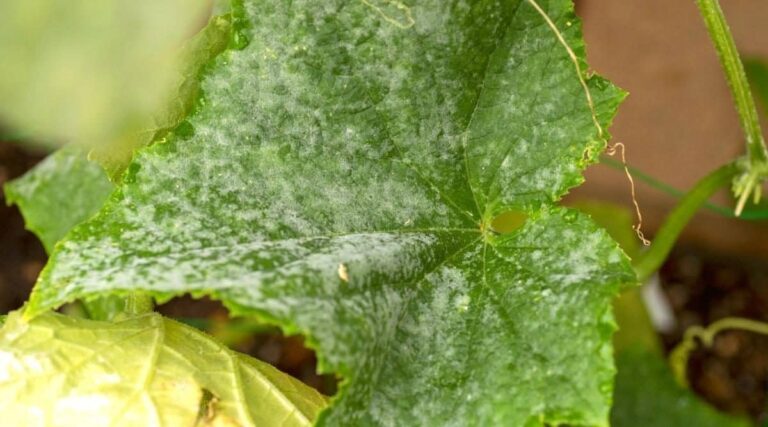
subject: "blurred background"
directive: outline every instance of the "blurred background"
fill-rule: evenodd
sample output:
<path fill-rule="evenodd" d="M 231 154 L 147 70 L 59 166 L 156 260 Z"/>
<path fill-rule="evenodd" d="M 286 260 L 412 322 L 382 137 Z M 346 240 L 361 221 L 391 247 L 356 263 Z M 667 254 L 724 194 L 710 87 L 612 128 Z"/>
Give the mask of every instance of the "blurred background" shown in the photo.
<path fill-rule="evenodd" d="M 615 141 L 625 143 L 628 164 L 637 169 L 634 174 L 646 235 L 651 238 L 665 216 L 678 200 L 672 189 L 686 190 L 709 172 L 744 152 L 742 134 L 717 57 L 693 1 L 645 0 L 577 0 L 577 12 L 583 17 L 590 67 L 630 93 L 611 130 Z M 659 291 L 652 301 L 655 322 L 667 352 L 680 341 L 684 331 L 692 325 L 706 325 L 727 316 L 739 316 L 768 322 L 768 219 L 739 220 L 714 209 L 703 209 L 689 225 L 665 266 L 654 280 Z M 692 356 L 688 367 L 692 389 L 716 407 L 735 414 L 745 414 L 763 423 L 768 417 L 766 394 L 768 386 L 768 337 L 735 330 L 719 334 L 712 349 L 698 349 Z M 227 323 L 225 310 L 213 302 L 179 299 L 161 308 L 163 312 L 207 329 L 231 346 L 256 356 L 332 395 L 336 379 L 314 374 L 315 358 L 298 337 L 282 337 L 276 330 L 242 321 Z M 0 200 L 0 309 L 3 313 L 21 306 L 45 261 L 45 251 L 35 236 L 24 229 L 23 221 L 17 209 Z M 742 56 L 768 63 L 768 2 L 764 0 L 721 0 Z M 621 167 L 602 164 L 588 169 L 586 184 L 569 194 L 567 204 L 595 200 L 610 202 L 631 209 L 630 186 Z M 19 176 L 45 157 L 45 152 L 11 142 L 15 138 L 7 133 L 0 143 L 0 184 Z M 721 206 L 734 206 L 725 190 L 712 201 Z M 757 219 L 768 205 L 753 208 Z"/>
<path fill-rule="evenodd" d="M 613 139 L 627 145 L 627 163 L 658 181 L 678 189 L 688 189 L 709 172 L 745 152 L 742 131 L 716 54 L 693 1 L 643 0 L 577 0 L 577 12 L 583 19 L 590 67 L 630 93 L 611 128 Z M 667 306 L 657 307 L 662 312 L 669 309 L 671 316 L 656 322 L 667 351 L 680 341 L 685 330 L 692 325 L 707 325 L 721 318 L 735 315 L 768 322 L 768 220 L 737 220 L 704 208 L 689 224 L 658 277 Z M 766 388 L 768 384 L 768 337 L 739 331 L 727 331 L 718 336 L 712 349 L 698 349 L 691 357 L 688 376 L 693 389 L 716 407 L 734 413 L 746 413 L 764 423 L 766 419 Z M 768 3 L 764 0 L 720 0 L 742 57 L 768 63 Z M 631 209 L 629 184 L 622 170 L 600 163 L 586 172 L 586 184 L 569 194 L 570 201 L 593 200 L 611 201 Z M 642 210 L 646 235 L 651 237 L 678 199 L 634 173 L 638 201 Z M 729 192 L 723 191 L 711 201 L 724 206 L 735 206 Z M 766 130 L 766 105 L 756 98 Z"/>

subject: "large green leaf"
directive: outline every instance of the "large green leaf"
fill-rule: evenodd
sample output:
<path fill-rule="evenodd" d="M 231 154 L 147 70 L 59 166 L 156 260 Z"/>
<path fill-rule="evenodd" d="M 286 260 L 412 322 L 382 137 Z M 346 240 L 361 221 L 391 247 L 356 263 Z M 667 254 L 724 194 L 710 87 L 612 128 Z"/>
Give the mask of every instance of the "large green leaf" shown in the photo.
<path fill-rule="evenodd" d="M 605 147 L 604 132 L 623 95 L 603 79 L 587 76 L 579 25 L 569 0 L 542 2 L 541 14 L 532 1 L 412 2 L 377 1 L 279 2 L 246 2 L 249 46 L 221 56 L 202 84 L 206 105 L 187 120 L 193 129 L 140 152 L 118 190 L 97 217 L 78 227 L 57 247 L 32 296 L 25 315 L 32 317 L 68 301 L 118 291 L 146 291 L 163 298 L 186 293 L 213 295 L 237 313 L 259 315 L 291 332 L 303 333 L 318 352 L 320 370 L 343 376 L 342 393 L 320 419 L 323 424 L 554 424 L 603 425 L 607 422 L 613 372 L 610 339 L 614 328 L 609 306 L 620 285 L 633 279 L 628 262 L 609 237 L 582 214 L 554 206 L 562 194 L 582 181 L 581 171 Z M 522 222 L 510 234 L 498 235 L 491 229 L 492 218 L 509 210 Z M 568 50 L 579 58 L 577 68 Z"/>
<path fill-rule="evenodd" d="M 30 137 L 49 142 L 108 143 L 131 135 L 146 124 L 152 115 L 167 104 L 178 80 L 179 53 L 183 42 L 206 22 L 210 1 L 166 0 L 122 0 L 105 2 L 86 0 L 25 0 L 0 2 L 0 101 L 0 119 L 27 132 Z"/>
<path fill-rule="evenodd" d="M 235 426 L 308 426 L 327 403 L 316 391 L 265 363 L 230 350 L 195 329 L 152 313 L 116 323 L 91 321 L 52 314 L 42 315 L 27 324 L 17 312 L 8 318 L 0 333 L 0 406 L 5 426 L 78 426 L 85 422 L 100 426 Z"/>

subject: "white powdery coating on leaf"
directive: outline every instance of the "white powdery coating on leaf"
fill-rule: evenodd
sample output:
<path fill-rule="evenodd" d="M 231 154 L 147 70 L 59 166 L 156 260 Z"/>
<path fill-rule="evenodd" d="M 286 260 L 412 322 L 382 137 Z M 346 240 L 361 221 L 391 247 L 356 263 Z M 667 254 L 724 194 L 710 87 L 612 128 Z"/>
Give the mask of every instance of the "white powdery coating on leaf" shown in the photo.
<path fill-rule="evenodd" d="M 580 179 L 584 149 L 594 144 L 594 127 L 577 77 L 565 51 L 527 1 L 425 1 L 409 10 L 415 23 L 406 29 L 386 17 L 400 2 L 370 0 L 388 10 L 382 13 L 366 2 L 319 2 L 298 0 L 289 3 L 247 2 L 251 42 L 245 50 L 225 54 L 202 84 L 206 102 L 189 121 L 195 132 L 188 140 L 172 139 L 140 153 L 129 180 L 101 217 L 79 230 L 78 238 L 62 245 L 46 278 L 57 287 L 37 293 L 54 305 L 63 298 L 137 286 L 166 295 L 190 292 L 213 294 L 241 313 L 260 315 L 294 333 L 305 333 L 320 355 L 320 366 L 348 379 L 348 389 L 323 421 L 328 424 L 457 424 L 522 425 L 551 420 L 579 425 L 601 424 L 607 415 L 611 361 L 605 350 L 610 342 L 609 302 L 630 268 L 604 233 L 579 216 L 550 205 Z M 506 210 L 522 211 L 530 219 L 511 235 L 496 236 L 479 224 Z M 615 91 L 608 85 L 594 95 L 606 115 L 615 107 Z M 570 1 L 558 0 L 549 3 L 556 22 L 571 18 Z M 564 36 L 579 49 L 577 28 Z"/>

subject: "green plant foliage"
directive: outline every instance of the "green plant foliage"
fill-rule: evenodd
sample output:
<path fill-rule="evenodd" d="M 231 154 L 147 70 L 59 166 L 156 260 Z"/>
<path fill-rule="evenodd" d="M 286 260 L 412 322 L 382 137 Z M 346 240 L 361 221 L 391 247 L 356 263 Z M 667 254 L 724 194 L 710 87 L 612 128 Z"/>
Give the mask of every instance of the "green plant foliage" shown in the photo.
<path fill-rule="evenodd" d="M 409 7 L 396 2 L 246 2 L 248 47 L 220 55 L 202 83 L 205 104 L 188 119 L 190 129 L 141 151 L 125 176 L 124 183 L 95 218 L 78 227 L 57 247 L 25 311 L 28 319 L 70 300 L 117 292 L 148 291 L 163 299 L 186 293 L 215 296 L 237 313 L 257 315 L 293 333 L 303 333 L 318 352 L 321 370 L 343 376 L 342 393 L 321 419 L 321 424 L 553 424 L 604 425 L 607 419 L 613 371 L 610 346 L 613 324 L 609 306 L 620 285 L 634 280 L 627 260 L 608 236 L 582 215 L 553 205 L 567 190 L 582 181 L 581 171 L 605 147 L 604 132 L 623 94 L 600 77 L 580 75 L 558 35 L 574 50 L 583 71 L 583 43 L 570 0 L 549 1 L 543 10 L 559 30 L 556 34 L 530 1 L 427 2 Z M 510 210 L 527 219 L 513 232 L 499 236 L 490 229 L 493 217 Z M 581 81 L 591 90 L 591 106 Z"/>
<path fill-rule="evenodd" d="M 87 160 L 85 152 L 77 146 L 70 146 L 61 149 L 48 157 L 29 172 L 20 178 L 5 184 L 4 188 L 7 204 L 17 204 L 24 217 L 26 227 L 38 236 L 49 254 L 55 245 L 73 227 L 98 212 L 114 188 L 100 166 Z"/>
<path fill-rule="evenodd" d="M 747 207 L 737 216 L 734 212 L 732 207 L 727 207 L 721 204 L 714 203 L 706 201 L 702 207 L 727 218 L 737 218 L 741 220 L 760 221 L 768 219 L 768 204 L 763 201 L 755 207 Z M 684 198 L 687 192 L 674 187 L 655 178 L 634 167 L 628 165 L 627 168 L 635 180 L 641 181 L 661 192 L 678 199 Z M 603 156 L 600 162 L 618 170 L 623 171 L 625 167 L 623 163 L 607 156 Z"/>
<path fill-rule="evenodd" d="M 26 228 L 36 234 L 43 244 L 47 253 L 51 252 L 55 244 L 74 227 L 97 213 L 114 188 L 101 167 L 87 159 L 85 151 L 80 147 L 70 145 L 59 150 L 45 159 L 22 177 L 5 184 L 4 188 L 7 204 L 16 204 L 24 217 Z M 92 318 L 105 320 L 124 309 L 125 303 L 124 298 L 113 296 L 103 296 L 84 303 L 85 312 Z"/>
<path fill-rule="evenodd" d="M 625 348 L 640 345 L 655 352 L 661 357 L 661 347 L 658 336 L 652 325 L 643 302 L 640 288 L 633 287 L 623 291 L 619 297 L 614 301 L 614 312 L 619 329 L 613 336 L 614 351 L 620 352 Z M 630 258 L 634 260 L 641 252 L 640 242 L 632 226 L 633 222 L 632 212 L 623 207 L 609 203 L 593 201 L 582 201 L 573 205 L 577 209 L 588 214 L 597 224 L 604 228 Z"/>
<path fill-rule="evenodd" d="M 768 156 L 754 101 L 752 95 L 743 64 L 736 48 L 734 40 L 718 0 L 695 0 L 718 55 L 737 110 L 747 145 L 748 157 L 752 167 L 760 165 L 765 166 Z"/>
<path fill-rule="evenodd" d="M 752 424 L 746 420 L 722 414 L 698 398 L 690 391 L 682 388 L 676 384 L 671 371 L 663 359 L 654 352 L 639 348 L 623 350 L 617 357 L 618 373 L 616 380 L 615 401 L 611 416 L 611 425 L 617 427 L 681 426 L 712 427 L 746 427 Z"/>
<path fill-rule="evenodd" d="M 142 128 L 152 115 L 167 103 L 177 79 L 179 52 L 184 41 L 204 25 L 208 12 L 209 2 L 178 0 L 143 0 L 96 2 L 89 0 L 55 1 L 49 0 L 0 1 L 0 50 L 3 56 L 0 66 L 0 117 L 6 123 L 22 130 L 37 140 L 56 142 L 73 141 L 90 144 L 105 143 L 125 137 Z"/>
<path fill-rule="evenodd" d="M 732 191 L 737 200 L 735 211 L 736 216 L 740 216 L 748 200 L 752 199 L 755 204 L 759 203 L 761 199 L 763 183 L 768 179 L 768 151 L 766 147 L 756 108 L 743 64 L 736 48 L 735 43 L 718 0 L 695 0 L 704 22 L 717 52 L 733 97 L 734 102 L 744 134 L 747 147 L 747 155 L 738 161 L 734 162 L 740 173 L 733 177 Z M 662 230 L 661 235 L 670 235 Z M 639 275 L 645 274 L 641 271 Z"/>
<path fill-rule="evenodd" d="M 204 29 L 186 42 L 181 50 L 178 70 L 172 91 L 171 101 L 156 110 L 140 129 L 108 144 L 98 144 L 92 147 L 89 157 L 102 165 L 113 181 L 119 181 L 132 158 L 134 151 L 169 136 L 168 133 L 174 131 L 182 134 L 189 128 L 182 122 L 197 106 L 196 104 L 201 97 L 199 85 L 201 75 L 210 61 L 225 50 L 232 41 L 232 17 L 230 13 L 212 17 Z"/>
<path fill-rule="evenodd" d="M 308 426 L 327 402 L 325 398 L 309 387 L 265 363 L 230 350 L 199 331 L 156 314 L 148 314 L 115 323 L 84 320 L 51 313 L 40 316 L 27 324 L 18 313 L 12 313 L 0 331 L 0 403 L 4 425 L 24 426 L 41 425 L 81 425 L 85 420 L 93 425 L 128 426 L 220 426 L 229 425 L 252 426 L 276 425 L 289 426 Z"/>
<path fill-rule="evenodd" d="M 653 328 L 642 299 L 639 288 L 632 288 L 624 291 L 615 301 L 614 308 L 619 330 L 614 336 L 615 357 L 618 373 L 616 378 L 611 418 L 612 427 L 698 426 L 720 426 L 724 427 L 749 425 L 747 421 L 723 414 L 699 399 L 689 390 L 679 387 L 664 357 L 658 336 Z M 580 202 L 575 206 L 580 210 L 587 213 L 599 224 L 604 227 L 632 258 L 641 252 L 639 242 L 632 228 L 632 214 L 625 208 L 607 203 L 595 202 Z"/>

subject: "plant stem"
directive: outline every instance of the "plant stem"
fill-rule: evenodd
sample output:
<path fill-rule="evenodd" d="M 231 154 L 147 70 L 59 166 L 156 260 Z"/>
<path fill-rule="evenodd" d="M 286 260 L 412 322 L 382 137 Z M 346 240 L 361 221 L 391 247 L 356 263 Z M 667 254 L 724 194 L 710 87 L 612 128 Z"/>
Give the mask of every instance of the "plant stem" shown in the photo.
<path fill-rule="evenodd" d="M 762 208 L 752 209 L 743 211 L 739 217 L 735 215 L 732 207 L 709 202 L 705 202 L 702 207 L 727 218 L 737 218 L 742 220 L 755 221 L 759 221 L 768 220 L 768 209 Z M 633 166 L 628 165 L 626 166 L 634 178 L 645 183 L 651 187 L 675 198 L 680 199 L 685 196 L 686 192 L 670 185 L 652 176 Z M 624 171 L 624 166 L 621 162 L 607 156 L 602 156 L 600 162 L 607 166 L 620 171 Z"/>
<path fill-rule="evenodd" d="M 732 180 L 740 171 L 737 165 L 734 161 L 719 168 L 700 180 L 687 194 L 667 217 L 657 233 L 649 249 L 637 258 L 634 266 L 638 279 L 641 283 L 646 281 L 654 272 L 658 270 L 666 258 L 682 230 L 688 222 L 701 206 L 719 189 L 730 184 Z"/>
<path fill-rule="evenodd" d="M 137 293 L 132 293 L 124 298 L 125 306 L 122 314 L 127 315 L 138 315 L 154 311 L 154 302 L 152 297 L 148 295 Z"/>
<path fill-rule="evenodd" d="M 768 162 L 768 156 L 755 105 L 741 60 L 718 0 L 695 0 L 702 15 L 708 31 L 717 51 L 721 64 L 724 69 L 746 139 L 748 153 L 751 165 L 762 164 Z"/>

